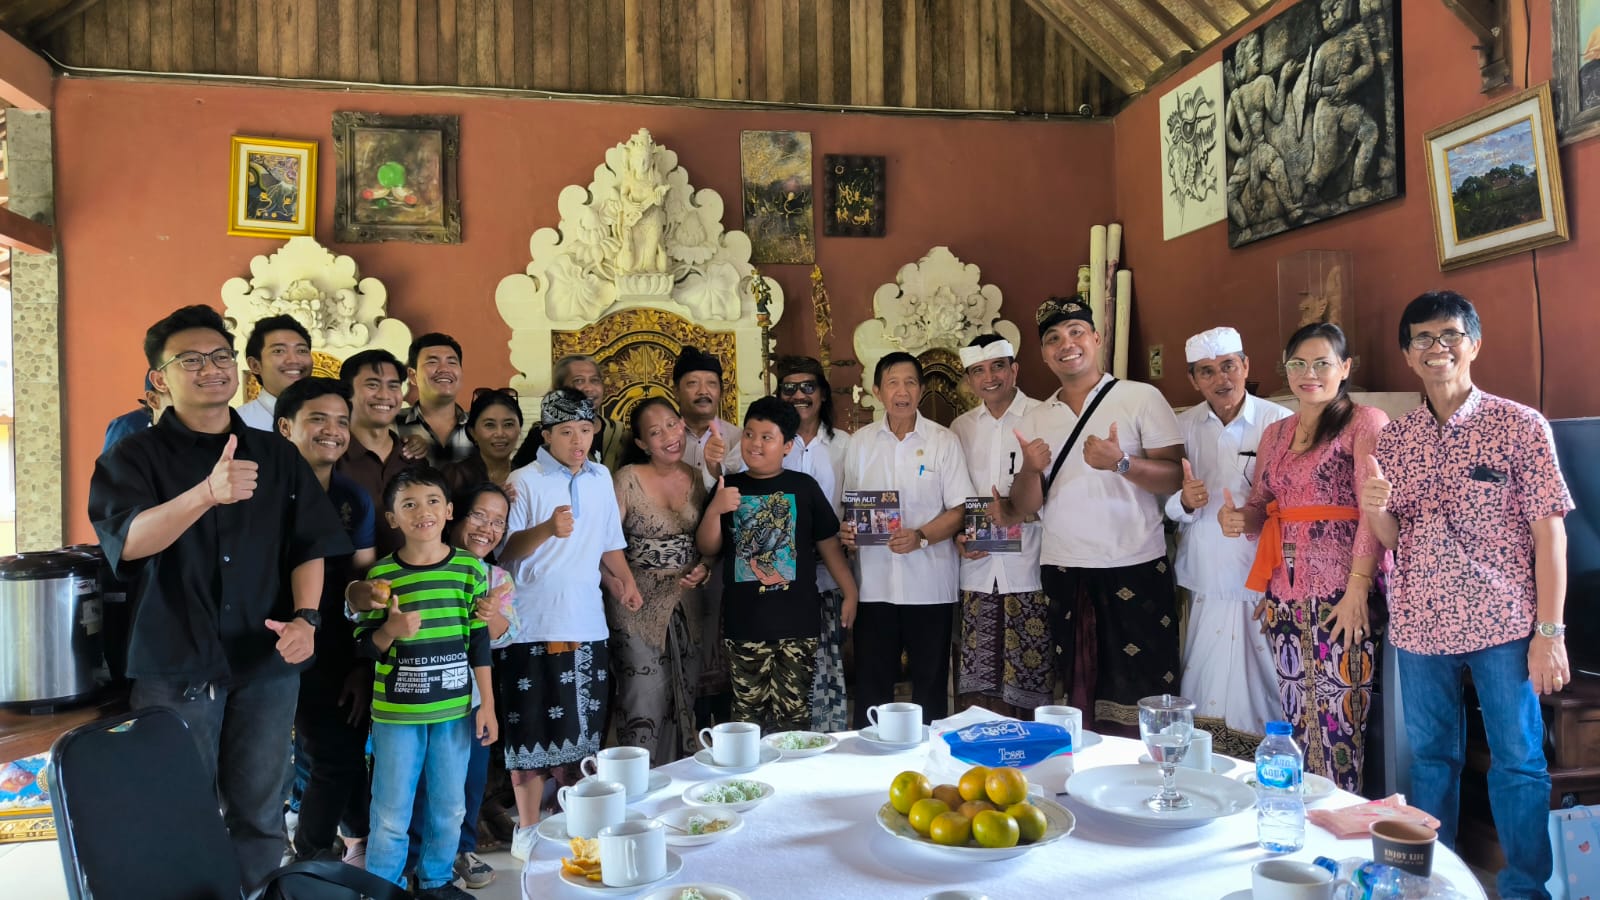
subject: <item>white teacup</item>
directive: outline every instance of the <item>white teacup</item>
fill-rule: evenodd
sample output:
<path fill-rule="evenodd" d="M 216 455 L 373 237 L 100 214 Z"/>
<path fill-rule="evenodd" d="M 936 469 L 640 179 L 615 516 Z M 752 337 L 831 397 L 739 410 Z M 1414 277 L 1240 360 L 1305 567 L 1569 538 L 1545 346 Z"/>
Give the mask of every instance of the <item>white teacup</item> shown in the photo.
<path fill-rule="evenodd" d="M 702 728 L 699 733 L 699 740 L 702 746 L 710 750 L 713 762 L 718 766 L 729 767 L 751 767 L 758 764 L 760 757 L 760 726 L 754 723 L 742 722 L 725 722 L 710 728 Z"/>
<path fill-rule="evenodd" d="M 566 827 L 569 837 L 594 838 L 605 827 L 623 822 L 626 816 L 626 789 L 620 782 L 595 780 L 560 788 L 556 796 L 565 814 Z"/>
<path fill-rule="evenodd" d="M 1188 748 L 1179 765 L 1206 772 L 1212 771 L 1213 763 L 1212 753 L 1213 745 L 1212 735 L 1207 731 L 1197 728 L 1192 731 Z"/>
<path fill-rule="evenodd" d="M 1252 900 L 1330 900 L 1336 887 L 1350 882 L 1336 879 L 1332 872 L 1311 863 L 1280 859 L 1257 863 L 1252 870 Z"/>
<path fill-rule="evenodd" d="M 667 870 L 665 827 L 656 819 L 629 821 L 604 827 L 598 834 L 602 881 L 605 886 L 626 887 L 647 884 L 665 877 Z"/>
<path fill-rule="evenodd" d="M 635 796 L 643 793 L 648 788 L 650 764 L 648 749 L 638 747 L 613 747 L 601 750 L 595 755 L 584 758 L 580 764 L 580 770 L 586 775 L 594 776 L 597 780 L 618 782 L 623 784 L 629 796 Z"/>
<path fill-rule="evenodd" d="M 894 702 L 871 707 L 867 710 L 867 720 L 875 727 L 879 740 L 891 743 L 909 743 L 921 740 L 923 732 L 923 712 L 920 704 L 905 702 Z"/>
<path fill-rule="evenodd" d="M 1034 720 L 1038 722 L 1058 725 L 1068 729 L 1071 735 L 1071 749 L 1075 754 L 1081 749 L 1083 716 L 1081 710 L 1075 707 L 1060 705 L 1045 705 L 1034 708 Z"/>

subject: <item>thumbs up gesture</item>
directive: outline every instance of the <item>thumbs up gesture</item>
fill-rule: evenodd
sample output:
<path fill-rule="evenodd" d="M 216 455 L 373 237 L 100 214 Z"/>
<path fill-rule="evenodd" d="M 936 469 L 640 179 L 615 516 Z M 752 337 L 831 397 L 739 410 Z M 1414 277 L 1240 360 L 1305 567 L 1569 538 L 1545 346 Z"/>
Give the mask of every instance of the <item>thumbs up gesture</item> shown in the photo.
<path fill-rule="evenodd" d="M 1051 464 L 1052 455 L 1050 446 L 1042 439 L 1029 440 L 1018 430 L 1014 428 L 1013 433 L 1021 448 L 1023 462 L 1022 471 L 1037 474 L 1045 473 L 1049 468 Z"/>
<path fill-rule="evenodd" d="M 1230 490 L 1224 488 L 1224 503 L 1218 513 L 1218 520 L 1225 537 L 1239 537 L 1244 533 L 1246 524 L 1244 513 L 1235 503 Z"/>
<path fill-rule="evenodd" d="M 389 637 L 391 641 L 414 637 L 420 629 L 421 618 L 420 611 L 402 612 L 400 608 L 400 600 L 398 595 L 390 594 L 386 620 L 379 630 Z"/>
<path fill-rule="evenodd" d="M 237 435 L 230 435 L 219 459 L 206 481 L 207 490 L 212 505 L 230 504 L 249 499 L 253 494 L 257 485 L 258 463 L 247 460 L 236 460 L 234 456 L 238 442 Z"/>
<path fill-rule="evenodd" d="M 305 661 L 313 654 L 315 629 L 303 619 L 295 618 L 286 622 L 272 619 L 265 620 L 265 626 L 279 636 L 275 647 L 286 663 L 293 665 Z"/>
<path fill-rule="evenodd" d="M 570 505 L 561 505 L 556 508 L 549 519 L 545 523 L 554 538 L 566 538 L 572 534 L 574 527 L 574 518 Z"/>
<path fill-rule="evenodd" d="M 1186 512 L 1192 513 L 1205 507 L 1209 501 L 1209 496 L 1204 481 L 1196 477 L 1189 461 L 1185 458 L 1181 461 L 1183 478 L 1180 499 L 1182 505 Z"/>
<path fill-rule="evenodd" d="M 703 449 L 703 457 L 707 467 L 716 466 L 719 471 L 725 460 L 727 449 L 727 445 L 721 435 L 717 423 L 713 422 L 710 428 L 711 433 Z"/>
<path fill-rule="evenodd" d="M 1387 503 L 1391 495 L 1393 486 L 1384 476 L 1380 465 L 1374 456 L 1368 455 L 1367 462 L 1372 474 L 1363 482 L 1360 500 L 1362 511 L 1367 514 L 1380 515 L 1387 511 Z"/>
<path fill-rule="evenodd" d="M 1114 422 L 1109 429 L 1107 437 L 1103 438 L 1092 435 L 1086 437 L 1083 450 L 1084 460 L 1090 467 L 1105 471 L 1113 471 L 1123 455 L 1123 450 L 1118 441 L 1117 426 Z"/>
<path fill-rule="evenodd" d="M 739 506 L 741 498 L 740 490 L 736 487 L 730 487 L 726 486 L 724 477 L 719 477 L 716 491 L 708 510 L 718 515 L 735 512 Z"/>

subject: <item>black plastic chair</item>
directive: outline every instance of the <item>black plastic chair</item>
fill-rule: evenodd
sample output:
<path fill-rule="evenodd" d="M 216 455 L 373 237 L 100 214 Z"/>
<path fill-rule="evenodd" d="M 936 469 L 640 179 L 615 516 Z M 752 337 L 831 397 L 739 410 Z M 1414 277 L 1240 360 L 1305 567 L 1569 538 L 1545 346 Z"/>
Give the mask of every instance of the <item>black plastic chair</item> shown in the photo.
<path fill-rule="evenodd" d="M 364 895 L 380 900 L 406 900 L 407 892 L 365 871 L 335 862 L 299 862 L 274 871 L 265 885 L 248 894 L 212 786 L 201 779 L 202 764 L 187 725 L 171 709 L 149 708 L 83 725 L 60 736 L 52 747 L 50 793 L 69 896 L 75 900 L 238 900 L 248 897 L 312 900 L 353 900 Z"/>

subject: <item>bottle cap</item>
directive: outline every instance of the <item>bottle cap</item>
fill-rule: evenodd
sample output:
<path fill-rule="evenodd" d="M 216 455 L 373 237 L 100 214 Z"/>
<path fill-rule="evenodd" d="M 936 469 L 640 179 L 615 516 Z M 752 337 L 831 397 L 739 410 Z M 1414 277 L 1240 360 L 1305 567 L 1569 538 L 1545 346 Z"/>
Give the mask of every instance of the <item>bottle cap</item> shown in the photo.
<path fill-rule="evenodd" d="M 1292 728 L 1290 723 L 1286 721 L 1270 721 L 1266 723 L 1266 732 L 1267 736 L 1288 735 L 1292 734 Z"/>

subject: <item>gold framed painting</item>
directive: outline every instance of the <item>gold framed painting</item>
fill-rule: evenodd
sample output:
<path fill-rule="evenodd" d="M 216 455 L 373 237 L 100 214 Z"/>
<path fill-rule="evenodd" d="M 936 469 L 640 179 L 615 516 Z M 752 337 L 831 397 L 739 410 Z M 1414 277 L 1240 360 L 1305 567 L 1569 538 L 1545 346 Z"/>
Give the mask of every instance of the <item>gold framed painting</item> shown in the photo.
<path fill-rule="evenodd" d="M 1498 101 L 1456 121 L 1434 128 L 1424 136 L 1439 267 L 1446 271 L 1568 240 L 1568 229 L 1549 84 L 1545 83 Z"/>
<path fill-rule="evenodd" d="M 231 155 L 228 235 L 285 238 L 314 233 L 318 144 L 314 141 L 297 141 L 237 135 L 231 139 Z"/>

